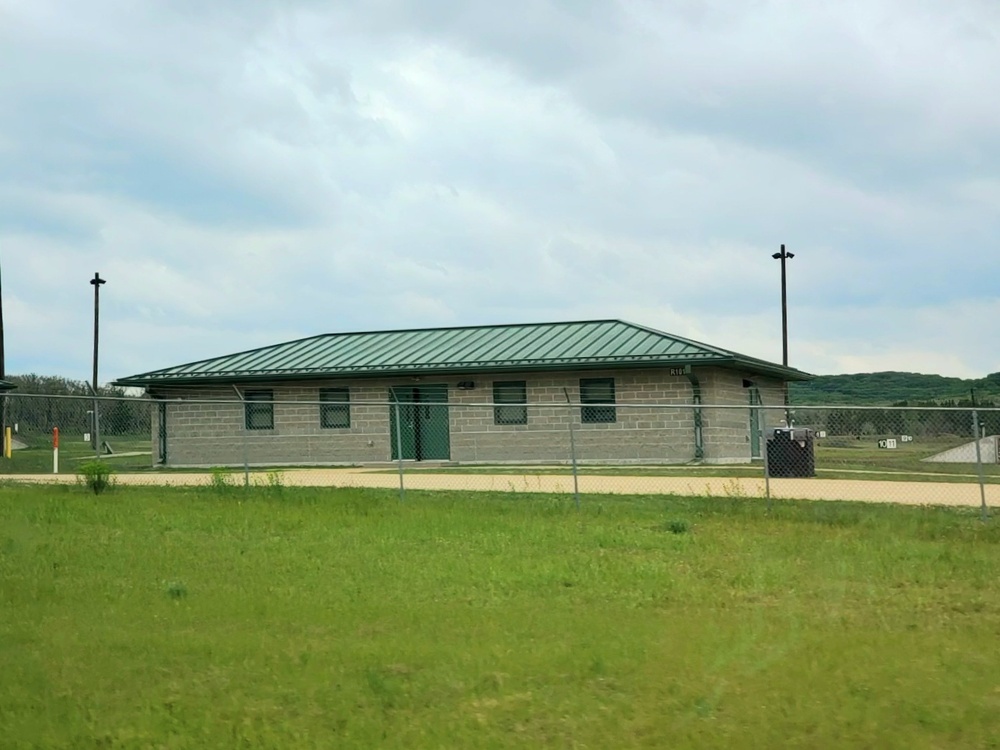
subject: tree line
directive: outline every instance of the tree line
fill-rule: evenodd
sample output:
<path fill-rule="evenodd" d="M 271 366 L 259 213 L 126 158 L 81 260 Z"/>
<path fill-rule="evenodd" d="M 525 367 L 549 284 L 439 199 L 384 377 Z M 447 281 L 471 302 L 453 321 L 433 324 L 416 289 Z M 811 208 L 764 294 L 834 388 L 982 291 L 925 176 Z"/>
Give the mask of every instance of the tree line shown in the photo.
<path fill-rule="evenodd" d="M 29 375 L 6 375 L 6 380 L 18 388 L 7 396 L 6 423 L 16 427 L 18 435 L 25 438 L 51 434 L 54 426 L 67 435 L 90 433 L 93 429 L 93 410 L 94 398 L 88 383 L 57 376 Z M 100 426 L 101 436 L 148 435 L 150 430 L 150 400 L 132 394 L 124 388 L 110 385 L 98 387 Z"/>
<path fill-rule="evenodd" d="M 940 405 L 944 402 L 971 401 L 971 392 L 975 391 L 977 399 L 1000 401 L 1000 372 L 991 374 L 979 379 L 964 379 L 937 375 L 888 371 L 884 372 L 818 376 L 809 382 L 790 383 L 789 390 L 791 402 L 797 404 L 834 405 L 838 404 L 863 405 L 921 404 Z"/>

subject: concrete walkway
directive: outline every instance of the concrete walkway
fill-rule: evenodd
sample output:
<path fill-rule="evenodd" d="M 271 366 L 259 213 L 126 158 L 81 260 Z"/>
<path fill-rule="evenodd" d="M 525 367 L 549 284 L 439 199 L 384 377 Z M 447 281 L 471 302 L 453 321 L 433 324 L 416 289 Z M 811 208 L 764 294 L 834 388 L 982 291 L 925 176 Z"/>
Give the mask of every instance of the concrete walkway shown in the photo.
<path fill-rule="evenodd" d="M 919 505 L 980 506 L 980 486 L 976 483 L 907 482 L 810 478 L 806 479 L 774 479 L 770 481 L 771 497 L 780 499 L 838 500 Z M 739 478 L 583 475 L 579 477 L 579 491 L 585 494 L 672 495 L 765 498 L 765 483 L 762 477 Z M 572 494 L 573 476 L 525 474 L 439 474 L 421 471 L 405 474 L 404 481 L 407 490 L 437 490 Z M 291 469 L 278 472 L 283 486 L 380 488 L 394 489 L 399 487 L 399 475 L 356 469 Z M 211 473 L 154 473 L 114 474 L 115 481 L 124 485 L 175 486 L 209 485 L 213 479 Z M 38 483 L 74 483 L 78 480 L 74 474 L 57 475 L 12 475 L 2 480 Z M 1000 485 L 995 484 L 984 487 L 987 505 L 1000 508 Z M 250 472 L 250 483 L 267 486 L 270 472 Z M 232 482 L 243 483 L 243 473 L 230 474 Z"/>

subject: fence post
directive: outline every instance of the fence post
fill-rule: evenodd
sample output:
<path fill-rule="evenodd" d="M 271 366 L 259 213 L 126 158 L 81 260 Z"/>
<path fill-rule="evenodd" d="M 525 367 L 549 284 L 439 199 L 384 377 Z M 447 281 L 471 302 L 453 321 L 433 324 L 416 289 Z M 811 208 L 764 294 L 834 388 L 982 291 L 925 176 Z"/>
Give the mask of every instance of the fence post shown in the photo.
<path fill-rule="evenodd" d="M 98 393 L 93 385 L 92 387 L 88 382 L 87 386 L 93 396 L 91 432 L 92 443 L 95 453 L 95 459 L 99 460 L 101 455 L 99 417 L 99 408 Z"/>
<path fill-rule="evenodd" d="M 579 509 L 580 503 L 577 458 L 575 447 L 575 433 L 574 428 L 572 402 L 567 390 L 564 386 L 563 390 L 567 403 L 567 411 L 569 427 L 571 457 L 572 471 L 574 487 L 574 496 L 576 508 Z"/>
<path fill-rule="evenodd" d="M 981 452 L 981 434 L 977 410 L 973 410 L 972 414 L 973 418 L 973 425 L 975 450 L 979 485 L 981 498 L 981 519 L 985 522 L 988 518 L 985 488 L 985 480 Z"/>
<path fill-rule="evenodd" d="M 396 444 L 397 460 L 399 480 L 399 494 L 400 502 L 405 502 L 405 485 L 403 460 L 400 409 L 398 397 L 394 390 L 391 387 L 389 391 L 393 399 L 393 403 L 396 426 Z"/>
<path fill-rule="evenodd" d="M 8 422 L 8 395 L 0 396 L 0 427 L 4 428 L 3 433 L 6 440 L 6 429 Z M 3 454 L 5 458 L 7 455 L 7 447 L 5 442 L 4 447 Z"/>
<path fill-rule="evenodd" d="M 100 408 L 100 402 L 95 398 L 94 405 L 94 428 L 95 450 L 95 455 L 98 460 L 100 460 L 102 447 L 101 444 Z"/>
<path fill-rule="evenodd" d="M 766 509 L 769 514 L 772 506 L 770 487 L 769 459 L 765 425 L 766 417 L 766 413 L 761 403 L 758 407 L 760 414 L 758 420 L 759 437 L 763 459 L 763 466 L 765 483 Z"/>
<path fill-rule="evenodd" d="M 156 400 L 157 416 L 157 454 L 155 463 L 166 467 L 168 464 L 168 430 L 167 426 L 168 412 L 168 403 L 164 400 Z"/>
<path fill-rule="evenodd" d="M 249 477 L 247 433 L 246 421 L 247 423 L 246 402 L 237 385 L 232 385 L 242 407 L 241 422 L 241 437 L 244 471 L 244 487 L 248 489 L 250 484 Z"/>
<path fill-rule="evenodd" d="M 59 431 L 58 427 L 53 427 L 53 474 L 59 474 Z"/>

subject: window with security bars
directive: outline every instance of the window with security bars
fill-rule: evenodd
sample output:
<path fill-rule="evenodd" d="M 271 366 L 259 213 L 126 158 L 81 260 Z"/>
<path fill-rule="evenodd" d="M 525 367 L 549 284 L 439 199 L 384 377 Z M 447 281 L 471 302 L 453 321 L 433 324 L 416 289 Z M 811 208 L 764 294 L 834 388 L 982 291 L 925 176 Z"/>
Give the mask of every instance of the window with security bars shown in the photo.
<path fill-rule="evenodd" d="M 496 425 L 510 425 L 527 424 L 528 420 L 527 408 L 526 381 L 499 381 L 493 383 L 494 417 Z"/>
<path fill-rule="evenodd" d="M 342 429 L 351 427 L 350 415 L 349 388 L 324 388 L 319 390 L 320 404 L 320 423 L 322 429 Z"/>
<path fill-rule="evenodd" d="M 616 423 L 615 392 L 614 378 L 592 378 L 580 380 L 580 400 L 583 405 L 581 409 L 581 419 L 583 423 Z"/>
<path fill-rule="evenodd" d="M 273 400 L 274 396 L 272 390 L 255 390 L 244 393 L 245 409 L 245 424 L 247 430 L 270 430 L 274 428 L 274 411 Z"/>

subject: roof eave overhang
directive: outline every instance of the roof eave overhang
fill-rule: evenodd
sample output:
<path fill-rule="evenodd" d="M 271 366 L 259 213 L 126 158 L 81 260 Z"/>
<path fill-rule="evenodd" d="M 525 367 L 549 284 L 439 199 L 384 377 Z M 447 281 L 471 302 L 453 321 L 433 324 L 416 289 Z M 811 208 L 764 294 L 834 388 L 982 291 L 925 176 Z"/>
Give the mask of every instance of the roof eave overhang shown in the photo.
<path fill-rule="evenodd" d="M 469 375 L 523 372 L 555 372 L 589 370 L 659 368 L 693 366 L 715 366 L 742 370 L 788 381 L 805 381 L 815 377 L 807 373 L 773 364 L 734 357 L 686 357 L 666 360 L 647 358 L 561 362 L 514 363 L 452 366 L 447 365 L 372 369 L 247 373 L 221 373 L 193 376 L 157 377 L 153 374 L 130 377 L 116 380 L 113 385 L 128 387 L 192 387 L 202 385 L 227 385 L 256 382 L 279 382 L 323 380 L 370 379 L 381 378 Z"/>
<path fill-rule="evenodd" d="M 534 364 L 486 365 L 478 367 L 435 366 L 410 368 L 342 370 L 330 371 L 317 370 L 305 372 L 283 373 L 279 372 L 216 374 L 193 377 L 188 376 L 161 378 L 128 378 L 115 381 L 112 385 L 136 387 L 158 387 L 212 385 L 228 385 L 255 382 L 281 382 L 323 380 L 374 379 L 398 377 L 403 378 L 486 374 L 524 372 L 545 372 L 637 368 L 668 366 L 650 362 L 624 363 L 593 362 L 559 365 Z M 679 366 L 673 362 L 669 366 Z"/>
<path fill-rule="evenodd" d="M 750 373 L 770 376 L 780 380 L 792 382 L 801 382 L 813 380 L 816 376 L 796 369 L 763 361 L 735 357 L 730 360 L 729 367 L 746 371 Z"/>

